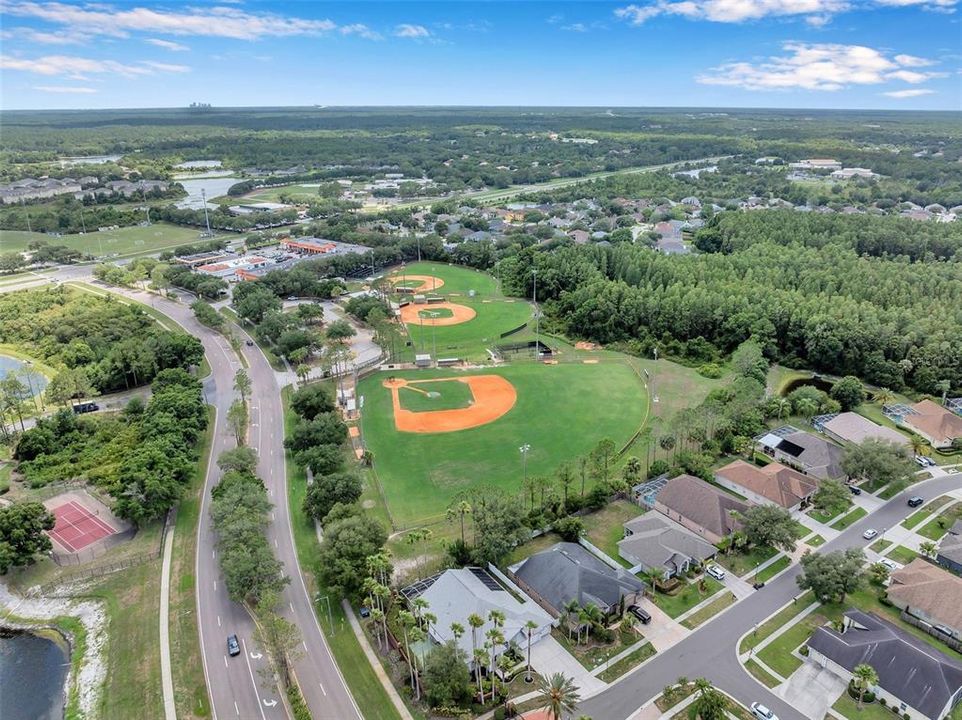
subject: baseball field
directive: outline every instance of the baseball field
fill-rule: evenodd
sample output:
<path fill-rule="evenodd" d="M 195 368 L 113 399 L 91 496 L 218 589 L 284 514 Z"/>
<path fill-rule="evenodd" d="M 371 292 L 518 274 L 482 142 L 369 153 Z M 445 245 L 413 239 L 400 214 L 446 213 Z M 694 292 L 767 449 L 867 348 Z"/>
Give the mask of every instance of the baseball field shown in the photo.
<path fill-rule="evenodd" d="M 443 299 L 442 303 L 412 304 L 402 308 L 401 314 L 415 351 L 443 358 L 454 357 L 475 361 L 488 360 L 487 348 L 499 342 L 501 334 L 525 324 L 532 318 L 532 307 L 525 299 L 507 298 L 500 293 L 496 279 L 491 276 L 468 268 L 426 262 L 412 264 L 396 271 L 389 276 L 396 287 L 411 291 L 398 294 L 399 299 L 410 299 L 414 293 L 422 294 Z"/>
<path fill-rule="evenodd" d="M 528 444 L 527 471 L 529 476 L 553 474 L 560 464 L 588 453 L 604 436 L 612 439 L 621 448 L 648 418 L 648 400 L 642 380 L 625 362 L 613 361 L 596 363 L 564 362 L 554 365 L 526 363 L 468 370 L 418 370 L 376 373 L 360 381 L 359 395 L 363 397 L 361 424 L 363 440 L 375 459 L 375 468 L 395 525 L 404 527 L 441 518 L 448 504 L 460 492 L 483 484 L 514 492 L 521 490 L 523 473 L 520 446 Z"/>

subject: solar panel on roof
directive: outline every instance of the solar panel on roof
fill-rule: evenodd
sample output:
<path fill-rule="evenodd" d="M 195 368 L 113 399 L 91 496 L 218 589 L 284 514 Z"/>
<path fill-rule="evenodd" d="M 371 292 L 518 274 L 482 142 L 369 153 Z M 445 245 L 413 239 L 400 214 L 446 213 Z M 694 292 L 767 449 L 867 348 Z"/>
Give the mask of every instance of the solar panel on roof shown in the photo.
<path fill-rule="evenodd" d="M 504 589 L 490 573 L 482 568 L 473 567 L 467 569 L 484 584 L 487 589 L 494 591 L 504 591 Z"/>

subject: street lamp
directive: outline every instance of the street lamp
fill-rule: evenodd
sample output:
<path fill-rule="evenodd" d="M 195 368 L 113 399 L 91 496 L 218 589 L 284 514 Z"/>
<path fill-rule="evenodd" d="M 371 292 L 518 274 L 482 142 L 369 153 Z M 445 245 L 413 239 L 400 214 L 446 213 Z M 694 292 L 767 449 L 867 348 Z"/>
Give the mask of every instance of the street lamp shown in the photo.
<path fill-rule="evenodd" d="M 519 449 L 522 456 L 523 466 L 523 483 L 526 484 L 527 470 L 526 471 L 527 461 L 527 457 L 529 452 L 531 448 L 530 444 L 524 443 Z"/>

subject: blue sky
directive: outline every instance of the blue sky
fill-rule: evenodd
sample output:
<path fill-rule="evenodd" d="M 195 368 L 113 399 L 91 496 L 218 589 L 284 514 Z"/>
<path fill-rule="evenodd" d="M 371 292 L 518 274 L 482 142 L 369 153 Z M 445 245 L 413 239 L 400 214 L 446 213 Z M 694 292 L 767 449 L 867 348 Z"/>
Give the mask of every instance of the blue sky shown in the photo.
<path fill-rule="evenodd" d="M 220 106 L 283 105 L 539 105 L 962 109 L 962 35 L 957 0 L 627 0 L 623 2 L 197 2 L 48 2 L 44 0 L 0 0 L 0 98 L 3 108 L 178 107 L 197 100 Z"/>

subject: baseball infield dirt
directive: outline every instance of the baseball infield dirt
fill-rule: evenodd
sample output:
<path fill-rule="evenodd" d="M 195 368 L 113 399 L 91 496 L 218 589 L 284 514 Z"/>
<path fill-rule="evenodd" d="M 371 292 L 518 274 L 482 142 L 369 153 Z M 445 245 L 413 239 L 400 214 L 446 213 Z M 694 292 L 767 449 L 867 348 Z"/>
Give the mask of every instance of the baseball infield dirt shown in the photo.
<path fill-rule="evenodd" d="M 472 320 L 477 315 L 474 309 L 464 305 L 445 302 L 443 303 L 419 304 L 412 304 L 406 305 L 400 309 L 400 316 L 403 323 L 428 326 L 447 326 L 459 324 Z M 439 309 L 445 309 L 450 311 L 451 315 L 447 317 L 432 318 L 419 316 L 421 312 L 427 313 Z"/>
<path fill-rule="evenodd" d="M 485 425 L 502 417 L 516 404 L 517 396 L 514 386 L 500 375 L 475 375 L 455 378 L 439 378 L 421 381 L 391 378 L 384 381 L 383 385 L 391 390 L 395 424 L 399 432 L 428 433 L 452 432 Z M 420 412 L 414 412 L 401 408 L 398 390 L 405 385 L 419 386 L 438 382 L 460 382 L 468 384 L 474 397 L 474 403 L 466 408 Z"/>

